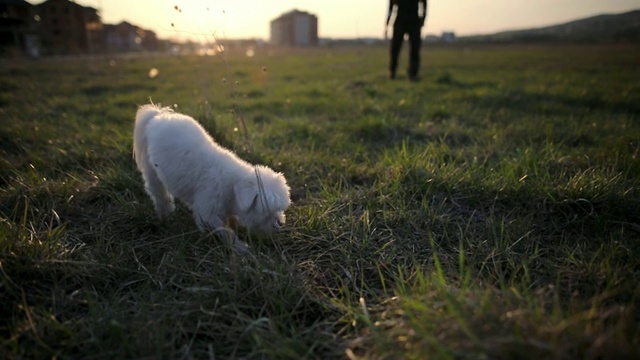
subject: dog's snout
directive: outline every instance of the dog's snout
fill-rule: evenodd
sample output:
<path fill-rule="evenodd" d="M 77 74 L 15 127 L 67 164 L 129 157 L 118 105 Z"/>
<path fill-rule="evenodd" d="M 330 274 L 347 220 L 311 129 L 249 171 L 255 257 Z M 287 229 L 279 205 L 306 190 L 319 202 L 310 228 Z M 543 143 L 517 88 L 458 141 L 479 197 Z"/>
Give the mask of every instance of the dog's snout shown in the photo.
<path fill-rule="evenodd" d="M 276 219 L 276 220 L 275 224 L 276 228 L 280 228 L 284 226 L 284 222 L 279 219 Z"/>

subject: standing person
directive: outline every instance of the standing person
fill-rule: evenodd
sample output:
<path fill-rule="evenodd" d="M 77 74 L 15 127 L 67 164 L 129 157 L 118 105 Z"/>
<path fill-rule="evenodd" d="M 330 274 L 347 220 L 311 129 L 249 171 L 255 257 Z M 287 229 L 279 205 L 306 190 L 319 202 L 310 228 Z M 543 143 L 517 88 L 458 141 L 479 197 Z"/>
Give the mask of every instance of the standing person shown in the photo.
<path fill-rule="evenodd" d="M 395 79 L 399 55 L 405 34 L 408 34 L 410 46 L 408 77 L 411 81 L 417 81 L 420 61 L 421 29 L 424 24 L 427 12 L 427 0 L 389 0 L 389 6 L 386 27 L 388 27 L 392 14 L 395 8 L 395 20 L 393 26 L 393 31 L 390 49 L 390 75 L 391 79 Z"/>

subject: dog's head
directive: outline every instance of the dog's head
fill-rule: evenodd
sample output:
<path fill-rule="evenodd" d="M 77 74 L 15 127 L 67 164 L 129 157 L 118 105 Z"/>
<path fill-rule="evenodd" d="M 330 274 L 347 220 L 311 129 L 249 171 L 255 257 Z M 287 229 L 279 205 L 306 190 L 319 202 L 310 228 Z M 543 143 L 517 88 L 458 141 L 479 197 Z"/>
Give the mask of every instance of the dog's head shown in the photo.
<path fill-rule="evenodd" d="M 290 195 L 290 189 L 282 173 L 277 173 L 265 166 L 255 166 L 255 176 L 239 183 L 233 186 L 236 203 L 237 215 L 239 220 L 245 227 L 258 230 L 266 233 L 270 233 L 282 227 L 286 220 L 284 212 L 291 204 Z"/>

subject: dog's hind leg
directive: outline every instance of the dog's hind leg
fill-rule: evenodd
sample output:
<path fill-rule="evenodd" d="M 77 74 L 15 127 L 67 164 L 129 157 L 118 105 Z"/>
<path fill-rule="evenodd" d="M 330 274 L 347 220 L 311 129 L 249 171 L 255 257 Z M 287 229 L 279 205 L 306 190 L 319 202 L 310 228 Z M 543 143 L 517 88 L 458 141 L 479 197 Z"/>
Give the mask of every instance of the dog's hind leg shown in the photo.
<path fill-rule="evenodd" d="M 154 204 L 157 213 L 160 218 L 164 218 L 174 211 L 175 207 L 173 196 L 168 191 L 158 176 L 155 170 L 148 167 L 144 169 L 145 189 L 150 196 Z"/>

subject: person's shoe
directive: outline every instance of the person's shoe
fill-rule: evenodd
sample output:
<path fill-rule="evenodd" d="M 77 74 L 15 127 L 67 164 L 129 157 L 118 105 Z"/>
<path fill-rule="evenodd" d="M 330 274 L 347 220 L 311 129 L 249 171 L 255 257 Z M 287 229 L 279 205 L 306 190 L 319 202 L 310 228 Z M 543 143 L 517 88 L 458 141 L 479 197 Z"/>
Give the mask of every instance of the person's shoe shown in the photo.
<path fill-rule="evenodd" d="M 414 82 L 419 82 L 420 80 L 420 78 L 416 75 L 412 76 L 408 76 L 409 81 Z"/>
<path fill-rule="evenodd" d="M 390 79 L 393 80 L 396 78 L 396 74 L 392 72 L 391 74 L 390 72 Z"/>

